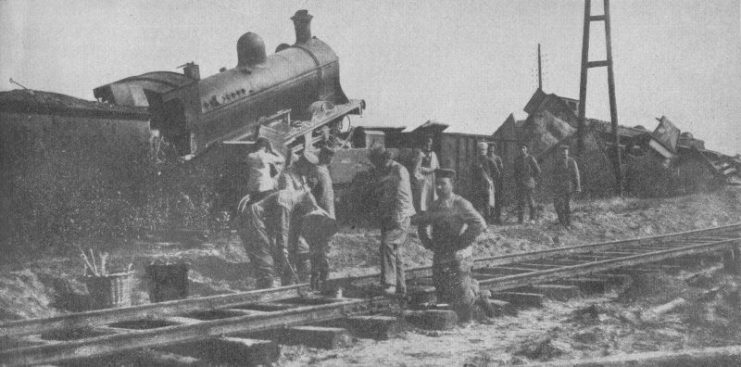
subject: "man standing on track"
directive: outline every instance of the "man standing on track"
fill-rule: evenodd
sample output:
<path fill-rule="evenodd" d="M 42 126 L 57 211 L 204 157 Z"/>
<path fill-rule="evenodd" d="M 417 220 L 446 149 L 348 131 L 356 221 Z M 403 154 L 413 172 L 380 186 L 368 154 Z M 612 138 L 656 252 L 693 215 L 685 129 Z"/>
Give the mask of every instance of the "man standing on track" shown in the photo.
<path fill-rule="evenodd" d="M 329 166 L 335 153 L 334 150 L 328 147 L 323 147 L 320 151 L 317 164 L 314 169 L 314 177 L 316 180 L 316 185 L 311 189 L 318 204 L 326 213 L 329 218 L 335 219 L 335 209 L 333 185 L 329 169 Z M 327 256 L 330 236 L 326 236 L 311 245 L 311 262 L 312 266 L 311 275 L 311 284 L 313 289 L 321 289 L 329 274 L 329 265 Z"/>
<path fill-rule="evenodd" d="M 406 288 L 404 272 L 401 256 L 401 249 L 407 240 L 410 219 L 416 212 L 413 205 L 409 173 L 405 167 L 392 159 L 391 152 L 380 146 L 373 146 L 369 152 L 369 158 L 374 168 L 372 172 L 374 180 L 373 185 L 375 197 L 377 198 L 380 219 L 381 235 L 380 255 L 381 259 L 381 283 L 384 293 L 389 295 L 406 293 Z"/>
<path fill-rule="evenodd" d="M 455 177 L 455 171 L 448 169 L 438 169 L 437 174 L 436 187 L 439 198 L 432 205 L 430 210 L 415 216 L 414 221 L 418 226 L 419 237 L 424 247 L 434 252 L 433 259 L 433 279 L 436 289 L 439 302 L 450 304 L 463 322 L 469 321 L 473 316 L 476 302 L 481 301 L 485 311 L 489 311 L 488 300 L 479 297 L 478 284 L 471 278 L 471 269 L 473 265 L 472 244 L 479 235 L 486 230 L 486 223 L 484 219 L 474 208 L 470 202 L 453 192 L 453 181 Z"/>

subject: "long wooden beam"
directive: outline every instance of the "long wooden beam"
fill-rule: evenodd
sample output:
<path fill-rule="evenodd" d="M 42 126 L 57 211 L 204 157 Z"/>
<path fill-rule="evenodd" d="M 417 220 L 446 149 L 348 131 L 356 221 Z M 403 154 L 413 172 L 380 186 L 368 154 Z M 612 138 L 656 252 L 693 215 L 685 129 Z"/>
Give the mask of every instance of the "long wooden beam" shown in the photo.
<path fill-rule="evenodd" d="M 107 355 L 140 348 L 175 344 L 187 341 L 193 341 L 243 331 L 255 332 L 312 322 L 318 322 L 341 318 L 354 314 L 388 309 L 393 300 L 380 297 L 372 299 L 352 299 L 323 305 L 300 307 L 294 309 L 201 322 L 196 324 L 171 326 L 145 330 L 133 330 L 120 334 L 102 336 L 80 340 L 0 351 L 0 360 L 3 366 L 20 366 L 76 360 L 97 356 Z"/>
<path fill-rule="evenodd" d="M 587 359 L 555 361 L 522 365 L 522 367 L 634 367 L 666 367 L 689 366 L 704 366 L 725 367 L 738 366 L 741 362 L 741 345 L 732 345 L 734 346 L 714 347 L 699 349 L 690 349 L 675 351 L 660 351 L 629 354 L 621 354 L 604 357 Z"/>
<path fill-rule="evenodd" d="M 23 320 L 8 322 L 0 324 L 0 336 L 6 336 L 36 334 L 62 328 L 73 329 L 139 318 L 152 318 L 177 315 L 195 311 L 206 311 L 218 308 L 226 308 L 247 303 L 260 302 L 267 302 L 299 297 L 301 292 L 308 290 L 308 285 L 304 284 L 270 289 L 179 300 L 121 308 L 97 310 L 58 316 L 49 318 Z"/>

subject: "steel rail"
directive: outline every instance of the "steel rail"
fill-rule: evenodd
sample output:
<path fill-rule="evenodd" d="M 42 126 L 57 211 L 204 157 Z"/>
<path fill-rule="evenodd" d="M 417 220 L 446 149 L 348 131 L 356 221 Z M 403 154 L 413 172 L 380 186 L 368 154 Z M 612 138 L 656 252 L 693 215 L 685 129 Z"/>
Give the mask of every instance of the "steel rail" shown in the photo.
<path fill-rule="evenodd" d="M 301 292 L 309 289 L 307 284 L 245 292 L 179 300 L 128 307 L 97 310 L 52 317 L 13 321 L 0 324 L 0 337 L 36 334 L 63 328 L 73 329 L 128 320 L 135 318 L 153 318 L 178 315 L 196 311 L 206 311 L 219 308 L 227 308 L 248 303 L 275 301 L 299 297 Z"/>
<path fill-rule="evenodd" d="M 503 255 L 474 259 L 476 265 L 504 265 L 552 258 L 559 255 L 585 253 L 616 248 L 621 249 L 636 249 L 645 251 L 648 247 L 629 247 L 645 245 L 656 242 L 662 242 L 680 239 L 687 239 L 693 236 L 708 234 L 715 234 L 741 231 L 741 222 L 729 225 L 721 226 L 703 229 L 636 238 L 591 244 L 578 245 L 530 252 Z M 334 286 L 350 286 L 353 282 L 366 281 L 379 277 L 378 273 L 367 275 L 331 279 L 327 282 Z M 428 277 L 433 274 L 430 266 L 406 269 L 407 280 L 412 280 L 418 277 Z"/>
<path fill-rule="evenodd" d="M 254 332 L 323 321 L 346 317 L 350 315 L 388 309 L 393 301 L 382 296 L 370 299 L 351 299 L 322 305 L 299 307 L 293 309 L 200 322 L 193 324 L 177 325 L 145 330 L 128 330 L 124 333 L 101 336 L 73 341 L 40 345 L 0 351 L 0 365 L 10 367 L 76 360 L 119 353 L 125 351 L 147 347 L 168 345 L 245 331 Z"/>
<path fill-rule="evenodd" d="M 674 249 L 657 251 L 644 254 L 589 262 L 573 265 L 567 265 L 557 268 L 542 270 L 487 279 L 479 280 L 479 285 L 493 291 L 505 290 L 547 281 L 551 281 L 555 278 L 581 275 L 615 269 L 628 266 L 656 262 L 681 256 L 729 249 L 733 246 L 741 243 L 741 237 L 709 243 L 679 247 Z"/>

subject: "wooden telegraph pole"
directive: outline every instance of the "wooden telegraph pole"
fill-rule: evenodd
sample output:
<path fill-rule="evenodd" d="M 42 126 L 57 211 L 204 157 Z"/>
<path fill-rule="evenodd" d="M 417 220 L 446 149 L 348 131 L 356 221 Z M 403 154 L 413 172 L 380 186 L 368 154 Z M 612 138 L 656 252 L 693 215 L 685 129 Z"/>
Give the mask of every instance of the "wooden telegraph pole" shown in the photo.
<path fill-rule="evenodd" d="M 537 51 L 538 55 L 538 89 L 542 91 L 542 86 L 543 88 L 542 81 L 542 72 L 541 53 L 541 46 L 539 42 Z"/>
<path fill-rule="evenodd" d="M 586 119 L 585 114 L 587 89 L 588 69 L 596 67 L 607 67 L 608 77 L 608 88 L 612 134 L 613 146 L 612 157 L 617 183 L 616 191 L 617 195 L 622 195 L 623 191 L 623 177 L 619 135 L 618 132 L 618 119 L 616 106 L 615 89 L 611 43 L 611 37 L 609 7 L 609 0 L 603 0 L 604 8 L 604 15 L 591 16 L 591 0 L 585 0 L 584 22 L 580 90 L 580 97 L 577 138 L 578 138 L 577 147 L 580 155 L 585 153 L 584 139 L 586 126 Z M 594 61 L 589 61 L 589 42 L 590 24 L 597 21 L 603 21 L 605 30 L 606 42 L 606 60 Z"/>

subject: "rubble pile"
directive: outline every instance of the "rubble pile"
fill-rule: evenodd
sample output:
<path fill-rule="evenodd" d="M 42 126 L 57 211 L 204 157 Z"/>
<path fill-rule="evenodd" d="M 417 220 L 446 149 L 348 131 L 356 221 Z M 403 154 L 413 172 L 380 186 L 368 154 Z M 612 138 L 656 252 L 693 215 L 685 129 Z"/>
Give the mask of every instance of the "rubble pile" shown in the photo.
<path fill-rule="evenodd" d="M 618 126 L 621 149 L 625 191 L 638 197 L 662 197 L 710 190 L 726 185 L 741 185 L 741 157 L 728 155 L 706 149 L 703 140 L 695 138 L 691 132 L 683 131 L 665 116 L 657 117 L 658 125 L 654 131 L 649 131 L 641 125 L 634 127 Z M 510 150 L 520 144 L 526 144 L 541 162 L 548 163 L 556 154 L 555 147 L 561 144 L 569 145 L 573 154 L 577 154 L 578 101 L 537 90 L 525 107 L 528 117 L 523 121 L 507 120 L 494 134 L 495 139 L 503 139 L 504 150 Z M 615 192 L 616 176 L 612 158 L 612 128 L 609 122 L 587 118 L 584 136 L 584 151 L 577 156 L 583 178 L 583 190 L 591 196 L 605 196 Z M 549 178 L 546 170 L 544 177 L 547 186 Z"/>

